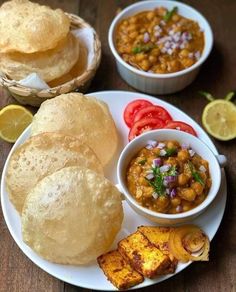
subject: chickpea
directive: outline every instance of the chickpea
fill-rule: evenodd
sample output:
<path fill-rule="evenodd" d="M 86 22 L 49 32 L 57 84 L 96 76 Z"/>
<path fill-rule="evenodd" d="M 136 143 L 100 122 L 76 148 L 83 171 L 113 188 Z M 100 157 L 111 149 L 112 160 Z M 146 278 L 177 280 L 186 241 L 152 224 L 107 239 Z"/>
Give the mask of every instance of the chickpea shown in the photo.
<path fill-rule="evenodd" d="M 205 196 L 206 195 L 202 194 L 198 196 L 197 197 L 195 201 L 196 204 L 198 205 L 204 201 L 205 200 Z"/>
<path fill-rule="evenodd" d="M 131 24 L 135 24 L 137 22 L 137 18 L 138 17 L 134 16 L 130 18 L 129 21 Z"/>
<path fill-rule="evenodd" d="M 157 198 L 156 203 L 156 207 L 158 211 L 163 212 L 165 211 L 169 204 L 169 199 L 165 196 L 161 196 Z"/>
<path fill-rule="evenodd" d="M 122 24 L 125 26 L 128 26 L 128 21 L 126 20 L 124 20 Z"/>
<path fill-rule="evenodd" d="M 138 32 L 136 31 L 134 31 L 130 33 L 129 36 L 130 38 L 134 39 L 138 36 Z"/>
<path fill-rule="evenodd" d="M 151 55 L 156 56 L 154 57 L 158 57 L 160 54 L 160 50 L 158 48 L 154 48 L 151 53 Z"/>
<path fill-rule="evenodd" d="M 183 149 L 179 151 L 177 155 L 178 159 L 183 162 L 187 161 L 190 157 L 190 155 L 187 149 Z"/>
<path fill-rule="evenodd" d="M 138 199 L 142 197 L 143 193 L 143 191 L 139 188 L 138 190 L 137 188 L 136 195 L 137 200 Z"/>
<path fill-rule="evenodd" d="M 148 181 L 147 183 L 146 179 L 142 176 L 138 178 L 138 182 L 139 184 L 144 186 L 148 186 Z"/>
<path fill-rule="evenodd" d="M 172 17 L 172 19 L 174 22 L 178 22 L 180 18 L 180 16 L 176 14 L 175 13 Z"/>
<path fill-rule="evenodd" d="M 147 198 L 148 198 L 152 197 L 153 189 L 152 187 L 146 186 L 148 187 L 144 187 L 143 192 L 143 196 Z"/>
<path fill-rule="evenodd" d="M 173 207 L 176 207 L 181 204 L 181 199 L 178 197 L 174 197 L 176 198 L 171 199 L 171 203 Z"/>
<path fill-rule="evenodd" d="M 182 189 L 179 193 L 179 196 L 185 200 L 188 201 L 194 201 L 196 197 L 197 194 L 196 193 L 192 188 L 186 188 Z"/>
<path fill-rule="evenodd" d="M 155 64 L 157 61 L 157 57 L 152 55 L 150 55 L 148 59 L 151 64 Z"/>
<path fill-rule="evenodd" d="M 191 209 L 193 207 L 189 204 L 184 203 L 182 204 L 183 210 L 183 212 L 185 212 Z"/>
<path fill-rule="evenodd" d="M 178 147 L 179 145 L 177 141 L 168 141 L 166 145 L 168 149 L 169 147 L 170 149 Z"/>
<path fill-rule="evenodd" d="M 180 57 L 184 58 L 188 57 L 190 52 L 186 49 L 182 49 L 184 50 L 181 50 L 179 54 L 180 56 Z"/>
<path fill-rule="evenodd" d="M 137 165 L 134 170 L 134 173 L 139 174 L 140 174 L 142 170 L 141 166 Z"/>
<path fill-rule="evenodd" d="M 206 185 L 209 189 L 211 186 L 212 182 L 210 178 L 206 180 Z"/>
<path fill-rule="evenodd" d="M 191 184 L 191 188 L 195 191 L 197 195 L 201 195 L 203 193 L 204 187 L 203 185 L 198 182 L 195 182 Z"/>
<path fill-rule="evenodd" d="M 136 30 L 136 25 L 134 24 L 130 24 L 127 28 L 128 32 L 131 32 Z"/>
<path fill-rule="evenodd" d="M 174 157 L 170 157 L 166 160 L 166 164 L 170 164 L 172 166 L 176 166 L 178 164 L 178 160 Z"/>
<path fill-rule="evenodd" d="M 186 68 L 192 66 L 194 64 L 194 60 L 189 58 L 185 58 L 181 60 L 182 65 Z"/>
<path fill-rule="evenodd" d="M 147 13 L 146 18 L 149 20 L 151 20 L 155 17 L 155 13 L 152 11 L 151 11 Z"/>
<path fill-rule="evenodd" d="M 182 186 L 187 184 L 189 180 L 189 178 L 186 174 L 182 173 L 179 175 L 178 176 L 178 185 Z"/>
<path fill-rule="evenodd" d="M 144 60 L 140 63 L 140 67 L 145 71 L 149 70 L 150 66 L 150 62 L 148 60 Z"/>
<path fill-rule="evenodd" d="M 136 61 L 138 61 L 139 62 L 144 60 L 144 58 L 145 60 L 147 56 L 143 53 L 138 53 L 138 55 L 137 53 L 135 57 Z"/>

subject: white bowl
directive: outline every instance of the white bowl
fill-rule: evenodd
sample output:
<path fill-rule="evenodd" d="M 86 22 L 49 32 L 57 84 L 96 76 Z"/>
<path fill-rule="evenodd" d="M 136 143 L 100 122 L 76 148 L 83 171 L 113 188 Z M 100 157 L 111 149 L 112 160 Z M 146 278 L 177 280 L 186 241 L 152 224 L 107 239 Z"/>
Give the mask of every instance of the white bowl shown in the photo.
<path fill-rule="evenodd" d="M 195 9 L 185 4 L 175 1 L 168 1 L 156 0 L 154 1 L 142 1 L 129 6 L 117 15 L 110 26 L 108 39 L 110 48 L 116 60 L 118 70 L 122 78 L 131 86 L 141 91 L 154 94 L 167 94 L 176 92 L 181 90 L 190 84 L 195 78 L 200 68 L 200 67 L 210 54 L 213 44 L 213 36 L 211 28 L 207 20 Z M 166 7 L 169 10 L 176 6 L 178 7 L 178 13 L 183 16 L 191 19 L 197 21 L 201 29 L 203 29 L 205 37 L 205 44 L 203 52 L 199 60 L 195 64 L 188 68 L 174 73 L 162 74 L 151 73 L 139 70 L 125 62 L 118 53 L 114 44 L 116 29 L 121 20 L 145 10 L 151 10 L 160 6 Z"/>
<path fill-rule="evenodd" d="M 137 137 L 128 144 L 126 146 L 123 150 L 119 158 L 117 168 L 117 172 L 119 187 L 129 205 L 139 214 L 156 223 L 172 225 L 189 221 L 201 214 L 211 203 L 215 198 L 219 189 L 221 181 L 221 172 L 220 167 L 223 167 L 226 162 L 226 159 L 224 155 L 220 155 L 216 156 L 204 142 L 192 135 L 178 130 L 163 129 L 159 130 L 154 130 L 143 134 Z M 166 214 L 153 211 L 141 206 L 133 197 L 129 192 L 126 183 L 126 174 L 129 163 L 139 150 L 146 146 L 148 140 L 155 140 L 159 141 L 168 140 L 175 140 L 182 144 L 189 144 L 192 149 L 204 159 L 208 161 L 209 165 L 209 170 L 212 181 L 212 185 L 206 198 L 200 205 L 186 212 L 175 214 Z"/>

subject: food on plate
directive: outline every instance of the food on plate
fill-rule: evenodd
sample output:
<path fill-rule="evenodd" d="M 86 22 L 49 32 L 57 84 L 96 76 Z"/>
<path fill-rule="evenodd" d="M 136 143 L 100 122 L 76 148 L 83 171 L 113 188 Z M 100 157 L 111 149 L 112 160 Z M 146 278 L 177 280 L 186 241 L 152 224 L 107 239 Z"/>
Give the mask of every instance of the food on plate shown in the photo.
<path fill-rule="evenodd" d="M 173 129 L 183 131 L 187 133 L 191 134 L 195 136 L 197 136 L 196 131 L 188 124 L 184 122 L 180 121 L 170 121 L 165 125 L 165 129 Z"/>
<path fill-rule="evenodd" d="M 2 72 L 12 79 L 16 80 L 20 80 L 25 78 L 30 74 L 36 72 L 45 82 L 49 82 L 62 76 L 68 73 L 78 60 L 79 54 L 79 43 L 76 37 L 72 33 L 68 33 L 67 37 L 59 42 L 56 47 L 46 51 L 47 52 L 37 52 L 29 54 L 29 53 L 14 52 L 3 54 L 1 54 L 0 63 L 0 68 Z"/>
<path fill-rule="evenodd" d="M 174 228 L 171 227 L 141 226 L 137 228 L 139 232 L 140 232 L 145 236 L 146 236 L 149 241 L 153 244 L 164 254 L 169 257 L 170 261 L 170 265 L 166 268 L 165 272 L 166 274 L 173 273 L 175 272 L 178 261 L 172 254 L 170 251 L 168 243 L 170 235 Z"/>
<path fill-rule="evenodd" d="M 137 99 L 129 103 L 126 107 L 124 111 L 124 120 L 127 126 L 130 127 L 133 125 L 134 121 L 135 114 L 141 109 L 152 105 L 152 103 L 146 100 L 142 99 Z"/>
<path fill-rule="evenodd" d="M 197 22 L 193 20 L 184 17 L 178 13 L 178 7 L 168 10 L 163 7 L 158 7 L 152 10 L 139 12 L 124 19 L 120 22 L 117 28 L 115 38 L 116 48 L 119 54 L 125 62 L 138 69 L 146 72 L 162 74 L 177 72 L 190 67 L 197 62 L 200 58 L 204 49 L 204 33 Z"/>
<path fill-rule="evenodd" d="M 166 123 L 170 121 L 172 121 L 172 117 L 170 115 L 167 110 L 160 106 L 154 105 L 152 105 L 139 110 L 136 114 L 134 118 L 134 123 L 144 118 L 149 117 L 154 118 L 158 118 L 162 120 Z"/>
<path fill-rule="evenodd" d="M 165 128 L 168 129 L 175 129 L 183 131 L 193 135 L 197 136 L 196 131 L 188 124 L 184 122 L 178 121 L 174 121 L 171 116 L 169 112 L 163 107 L 158 105 L 152 105 L 149 101 L 142 99 L 138 99 L 131 102 L 125 107 L 124 114 L 124 120 L 126 124 L 130 129 L 128 136 L 128 140 L 130 141 L 141 134 L 148 131 L 152 130 Z"/>
<path fill-rule="evenodd" d="M 194 208 L 203 202 L 207 196 L 211 185 L 211 179 L 208 162 L 195 152 L 189 145 L 185 144 L 180 145 L 179 141 L 161 141 L 149 140 L 147 145 L 138 151 L 134 156 L 128 166 L 126 175 L 127 185 L 129 192 L 140 205 L 154 211 L 167 214 L 176 214 L 188 211 Z"/>
<path fill-rule="evenodd" d="M 65 135 L 57 133 L 42 133 L 28 139 L 14 151 L 10 158 L 6 174 L 6 185 L 10 200 L 13 204 L 18 212 L 21 213 L 26 198 L 29 193 L 41 179 L 64 167 L 73 166 L 81 166 L 95 171 L 102 174 L 103 172 L 102 165 L 95 154 L 90 147 L 82 143 L 77 137 Z"/>
<path fill-rule="evenodd" d="M 32 123 L 31 134 L 34 135 L 44 132 L 58 132 L 67 135 L 72 135 L 76 136 L 84 143 L 90 146 L 97 155 L 103 166 L 107 165 L 114 155 L 118 146 L 118 136 L 115 124 L 106 103 L 95 98 L 91 97 L 87 97 L 79 93 L 69 93 L 67 94 L 63 94 L 52 99 L 50 99 L 42 103 L 38 111 L 35 115 Z"/>
<path fill-rule="evenodd" d="M 146 117 L 148 118 L 144 118 L 134 123 L 129 132 L 128 139 L 130 141 L 132 140 L 136 137 L 143 133 L 151 130 L 164 128 L 165 124 L 166 123 L 162 120 L 158 118 Z"/>
<path fill-rule="evenodd" d="M 144 276 L 148 278 L 152 278 L 158 275 L 165 273 L 165 269 L 170 265 L 170 261 L 169 257 L 165 255 L 158 249 L 152 244 L 150 242 L 143 234 L 138 231 L 121 240 L 118 244 L 118 250 L 123 257 L 129 262 L 131 263 L 132 267 Z"/>
<path fill-rule="evenodd" d="M 42 179 L 29 193 L 25 201 L 22 214 L 22 233 L 24 242 L 43 258 L 52 262 L 62 264 L 83 265 L 89 263 L 108 250 L 121 226 L 123 218 L 123 214 L 121 194 L 114 185 L 100 174 L 88 169 L 80 167 L 66 167 Z"/>
<path fill-rule="evenodd" d="M 70 21 L 67 15 L 60 9 L 54 10 L 46 6 L 44 6 L 25 0 L 13 0 L 3 3 L 0 9 L 0 33 L 1 37 L 0 42 L 0 53 L 18 52 L 27 53 L 32 53 L 46 51 L 55 48 L 61 40 L 66 38 L 70 27 Z"/>
<path fill-rule="evenodd" d="M 185 225 L 173 229 L 170 234 L 169 241 L 169 248 L 172 254 L 179 260 L 183 262 L 194 261 L 209 261 L 209 255 L 210 243 L 208 238 L 206 234 L 198 227 L 194 225 Z"/>
<path fill-rule="evenodd" d="M 216 99 L 209 93 L 205 92 L 201 92 L 201 94 L 208 98 L 210 102 L 204 109 L 202 116 L 202 121 L 203 125 L 209 134 L 210 134 L 217 139 L 224 141 L 227 141 L 236 138 L 236 106 L 231 100 L 235 94 L 235 92 L 229 92 L 224 99 Z"/>
<path fill-rule="evenodd" d="M 113 251 L 107 253 L 100 256 L 97 260 L 100 267 L 101 268 L 108 279 L 114 286 L 121 290 L 124 290 L 130 288 L 143 282 L 144 279 L 142 275 L 132 268 L 130 264 L 126 261 L 124 259 L 121 255 L 117 250 L 113 250 Z"/>
<path fill-rule="evenodd" d="M 33 116 L 31 112 L 24 107 L 23 106 L 11 104 L 1 109 L 0 114 L 0 138 L 8 142 L 14 143 L 17 139 L 22 133 L 28 125 L 32 122 Z"/>
<path fill-rule="evenodd" d="M 204 260 L 208 260 L 209 248 L 210 248 L 208 236 L 197 226 L 193 225 L 184 225 L 179 227 L 139 226 L 136 232 L 121 240 L 118 244 L 118 249 L 99 256 L 97 260 L 100 267 L 111 283 L 119 289 L 126 289 L 132 287 L 127 283 L 134 285 L 141 283 L 140 274 L 147 278 L 165 274 L 174 273 L 179 260 L 185 262 L 192 260 L 197 261 Z M 132 269 L 136 270 L 139 273 L 134 276 Z"/>

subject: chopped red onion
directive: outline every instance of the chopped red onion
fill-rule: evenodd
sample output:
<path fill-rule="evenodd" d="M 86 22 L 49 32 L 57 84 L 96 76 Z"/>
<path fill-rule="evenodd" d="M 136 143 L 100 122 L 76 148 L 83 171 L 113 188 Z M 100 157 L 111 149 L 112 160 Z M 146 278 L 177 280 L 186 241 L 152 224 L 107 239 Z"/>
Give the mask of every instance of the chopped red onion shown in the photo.
<path fill-rule="evenodd" d="M 167 152 L 163 149 L 161 149 L 160 152 L 160 156 L 165 156 Z"/>
<path fill-rule="evenodd" d="M 187 149 L 191 146 L 189 144 L 183 143 L 181 146 L 182 149 Z"/>
<path fill-rule="evenodd" d="M 165 48 L 169 49 L 171 45 L 170 41 L 165 42 L 165 46 L 164 44 Z"/>
<path fill-rule="evenodd" d="M 168 181 L 166 182 L 168 183 L 172 183 L 176 181 L 177 177 L 178 176 L 165 176 L 164 180 Z"/>
<path fill-rule="evenodd" d="M 188 150 L 188 151 L 191 157 L 193 157 L 195 155 L 195 151 L 191 149 Z"/>
<path fill-rule="evenodd" d="M 144 147 L 149 150 L 153 149 L 153 146 L 149 144 L 148 144 Z"/>
<path fill-rule="evenodd" d="M 164 55 L 167 51 L 165 47 L 164 46 L 161 50 L 161 51 Z"/>
<path fill-rule="evenodd" d="M 149 181 L 150 180 L 154 178 L 154 174 L 150 173 L 151 174 L 146 175 L 146 177 Z"/>
<path fill-rule="evenodd" d="M 144 43 L 146 43 L 150 41 L 150 36 L 148 32 L 145 32 L 143 38 Z"/>
<path fill-rule="evenodd" d="M 160 36 L 160 32 L 159 31 L 155 31 L 154 34 L 155 37 L 159 37 Z"/>
<path fill-rule="evenodd" d="M 174 196 L 175 198 L 177 194 L 177 190 L 174 188 L 173 188 L 170 193 L 170 196 L 173 200 Z"/>
<path fill-rule="evenodd" d="M 192 59 L 194 56 L 195 55 L 191 52 L 191 54 L 190 52 L 188 56 L 190 56 L 188 57 Z"/>
<path fill-rule="evenodd" d="M 153 161 L 153 166 L 156 167 L 160 167 L 162 164 L 162 159 L 160 158 L 155 158 Z"/>
<path fill-rule="evenodd" d="M 154 172 L 152 171 L 154 170 L 150 169 L 145 172 L 148 174 L 150 174 Z"/>
<path fill-rule="evenodd" d="M 153 198 L 156 199 L 158 198 L 158 194 L 155 192 L 153 192 L 152 195 Z"/>
<path fill-rule="evenodd" d="M 148 140 L 147 143 L 147 145 L 151 145 L 153 148 L 156 147 L 157 143 L 157 141 L 153 140 Z"/>
<path fill-rule="evenodd" d="M 183 207 L 180 205 L 179 204 L 176 208 L 177 213 L 178 212 L 182 212 L 183 211 Z"/>
<path fill-rule="evenodd" d="M 160 23 L 162 26 L 165 26 L 166 24 L 167 23 L 163 20 L 161 20 Z"/>
<path fill-rule="evenodd" d="M 200 171 L 202 172 L 206 172 L 206 169 L 202 164 L 199 168 Z"/>
<path fill-rule="evenodd" d="M 166 164 L 160 167 L 160 171 L 161 173 L 166 172 L 170 169 L 171 166 L 168 164 Z"/>
<path fill-rule="evenodd" d="M 200 51 L 197 51 L 197 53 L 196 51 L 194 55 L 197 60 L 199 60 L 201 56 Z"/>
<path fill-rule="evenodd" d="M 167 145 L 164 143 L 160 143 L 162 142 L 158 143 L 157 148 L 162 149 Z"/>
<path fill-rule="evenodd" d="M 169 55 L 172 55 L 173 51 L 172 49 L 168 49 L 167 52 Z"/>
<path fill-rule="evenodd" d="M 166 188 L 166 194 L 169 195 L 170 195 L 170 189 L 168 188 Z"/>

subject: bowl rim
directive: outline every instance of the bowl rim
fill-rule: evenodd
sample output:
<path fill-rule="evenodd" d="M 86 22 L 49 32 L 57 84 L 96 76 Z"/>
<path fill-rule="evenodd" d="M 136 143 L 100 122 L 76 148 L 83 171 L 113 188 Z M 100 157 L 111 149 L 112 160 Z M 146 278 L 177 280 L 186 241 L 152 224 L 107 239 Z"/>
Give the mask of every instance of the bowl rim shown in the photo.
<path fill-rule="evenodd" d="M 114 32 L 117 24 L 124 15 L 129 12 L 134 8 L 141 6 L 145 8 L 145 4 L 156 4 L 158 7 L 158 3 L 163 3 L 160 5 L 164 6 L 163 0 L 149 0 L 145 1 L 141 1 L 128 6 L 117 15 L 113 20 L 109 28 L 108 36 L 108 40 L 109 46 L 116 60 L 127 69 L 138 75 L 155 79 L 156 78 L 160 78 L 164 79 L 174 77 L 181 76 L 190 72 L 202 65 L 208 57 L 212 49 L 213 45 L 213 33 L 210 25 L 206 18 L 197 10 L 189 5 L 176 1 L 165 0 L 165 2 L 174 6 L 178 6 L 191 11 L 199 18 L 202 18 L 205 23 L 204 30 L 208 29 L 209 35 L 207 39 L 205 36 L 205 44 L 204 48 L 206 48 L 206 43 L 210 44 L 209 45 L 208 49 L 204 50 L 198 61 L 191 66 L 183 70 L 171 73 L 162 73 L 164 74 L 156 73 L 152 73 L 144 71 L 137 69 L 126 62 L 122 58 L 118 53 L 115 45 L 113 39 Z"/>
<path fill-rule="evenodd" d="M 166 219 L 170 220 L 183 219 L 187 219 L 190 217 L 196 216 L 202 212 L 210 205 L 217 195 L 219 191 L 221 182 L 221 169 L 216 157 L 216 156 L 205 142 L 198 138 L 192 135 L 182 131 L 171 129 L 156 129 L 158 130 L 153 130 L 142 134 L 127 144 L 120 154 L 117 166 L 117 175 L 119 186 L 121 189 L 123 195 L 128 202 L 133 206 L 148 216 L 154 217 L 157 219 Z M 218 179 L 215 179 L 214 184 L 215 188 L 215 192 L 209 197 L 209 193 L 203 202 L 199 205 L 192 209 L 188 211 L 176 214 L 167 214 L 153 211 L 140 205 L 133 197 L 129 192 L 122 178 L 122 170 L 121 165 L 123 158 L 123 156 L 133 144 L 139 143 L 136 142 L 146 137 L 148 139 L 146 140 L 153 139 L 147 136 L 158 134 L 161 133 L 166 133 L 170 135 L 174 133 L 178 135 L 181 135 L 191 139 L 194 141 L 198 140 L 202 147 L 204 147 L 211 156 L 208 160 L 211 164 L 213 159 L 214 163 L 217 167 L 217 174 Z"/>

